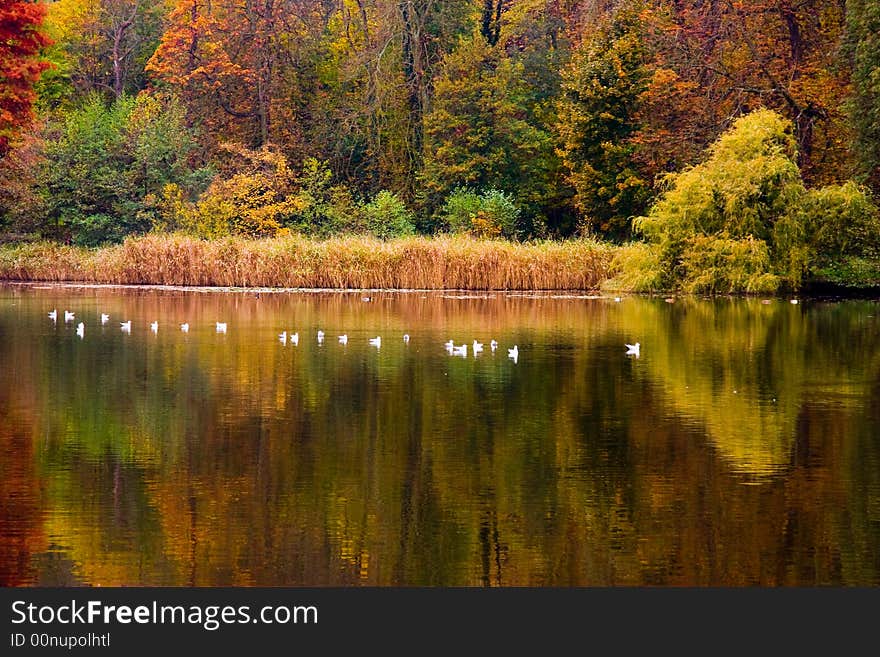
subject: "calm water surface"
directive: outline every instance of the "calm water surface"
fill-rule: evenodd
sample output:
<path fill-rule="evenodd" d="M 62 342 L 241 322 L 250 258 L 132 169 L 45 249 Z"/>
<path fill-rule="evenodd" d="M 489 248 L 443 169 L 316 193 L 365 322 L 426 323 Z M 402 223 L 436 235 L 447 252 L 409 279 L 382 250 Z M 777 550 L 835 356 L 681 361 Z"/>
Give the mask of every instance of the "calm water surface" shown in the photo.
<path fill-rule="evenodd" d="M 620 301 L 575 296 L 376 293 L 368 304 L 359 293 L 265 293 L 0 285 L 0 585 L 592 585 L 880 585 L 880 302 L 844 301 L 677 300 L 627 297 Z M 480 356 L 451 357 L 442 346 L 450 337 L 460 344 L 478 339 L 487 346 Z M 299 346 L 280 344 L 280 331 L 300 332 Z M 641 342 L 641 357 L 626 356 L 624 342 Z M 506 357 L 513 343 L 520 347 L 518 363 Z M 131 334 L 121 332 L 118 322 L 131 319 Z M 215 332 L 215 321 L 228 322 L 227 334 Z M 64 309 L 76 312 L 75 322 L 64 323 Z M 378 334 L 384 340 L 378 350 L 367 341 Z M 57 307 L 57 324 L 45 314 Z"/>

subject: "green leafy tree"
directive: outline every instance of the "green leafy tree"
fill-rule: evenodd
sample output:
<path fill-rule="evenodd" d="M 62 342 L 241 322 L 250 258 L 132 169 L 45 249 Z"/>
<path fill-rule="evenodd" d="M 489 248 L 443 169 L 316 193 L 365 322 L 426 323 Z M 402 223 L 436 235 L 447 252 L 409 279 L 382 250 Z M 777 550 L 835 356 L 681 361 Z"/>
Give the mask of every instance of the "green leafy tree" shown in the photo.
<path fill-rule="evenodd" d="M 127 235 L 148 230 L 151 226 L 152 196 L 161 193 L 164 186 L 173 183 L 189 190 L 205 178 L 204 171 L 194 170 L 188 160 L 194 149 L 194 138 L 183 122 L 183 112 L 173 99 L 159 100 L 144 94 L 136 98 L 122 95 L 108 107 L 100 95 L 90 95 L 80 108 L 69 113 L 64 120 L 48 129 L 45 168 L 42 184 L 47 207 L 47 231 L 88 246 L 108 241 L 119 241 Z"/>
<path fill-rule="evenodd" d="M 589 229 L 615 239 L 623 239 L 631 233 L 630 218 L 643 212 L 650 195 L 651 181 L 645 179 L 634 159 L 636 148 L 631 139 L 639 129 L 637 117 L 641 95 L 647 88 L 646 52 L 640 36 L 640 22 L 636 11 L 624 8 L 613 13 L 580 48 L 564 72 L 557 128 L 560 155 L 567 171 L 567 179 L 576 192 L 575 203 Z"/>
<path fill-rule="evenodd" d="M 554 195 L 558 165 L 549 131 L 529 113 L 533 90 L 523 78 L 524 65 L 478 35 L 461 41 L 455 51 L 448 56 L 436 81 L 433 109 L 426 117 L 426 157 L 422 178 L 428 211 L 435 214 L 447 196 L 458 187 L 465 186 L 480 189 L 495 187 L 514 197 L 529 221 L 540 223 L 543 217 L 543 208 Z"/>
<path fill-rule="evenodd" d="M 334 182 L 333 174 L 327 162 L 308 157 L 303 164 L 301 172 L 295 183 L 294 203 L 300 209 L 287 225 L 296 232 L 323 237 L 327 237 L 340 232 L 362 232 L 364 228 L 356 201 L 347 187 Z"/>
<path fill-rule="evenodd" d="M 803 213 L 810 251 L 809 275 L 815 279 L 845 286 L 861 287 L 880 286 L 880 214 L 868 192 L 852 181 L 841 185 L 832 185 L 808 192 L 803 202 Z"/>
<path fill-rule="evenodd" d="M 852 62 L 852 75 L 853 95 L 849 103 L 850 115 L 856 135 L 856 150 L 862 174 L 876 193 L 880 193 L 880 0 L 847 0 L 846 5 L 848 39 Z"/>

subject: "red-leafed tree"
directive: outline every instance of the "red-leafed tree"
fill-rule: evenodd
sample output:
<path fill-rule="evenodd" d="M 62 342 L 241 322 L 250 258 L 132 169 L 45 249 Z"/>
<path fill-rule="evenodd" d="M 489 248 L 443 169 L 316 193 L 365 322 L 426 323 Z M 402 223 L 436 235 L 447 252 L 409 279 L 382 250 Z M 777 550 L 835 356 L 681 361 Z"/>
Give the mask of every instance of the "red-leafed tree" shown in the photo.
<path fill-rule="evenodd" d="M 32 118 L 32 103 L 36 97 L 32 87 L 48 64 L 39 58 L 40 50 L 50 42 L 40 30 L 45 12 L 45 6 L 41 3 L 12 0 L 0 0 L 0 158 L 8 151 L 10 140 L 17 130 Z"/>

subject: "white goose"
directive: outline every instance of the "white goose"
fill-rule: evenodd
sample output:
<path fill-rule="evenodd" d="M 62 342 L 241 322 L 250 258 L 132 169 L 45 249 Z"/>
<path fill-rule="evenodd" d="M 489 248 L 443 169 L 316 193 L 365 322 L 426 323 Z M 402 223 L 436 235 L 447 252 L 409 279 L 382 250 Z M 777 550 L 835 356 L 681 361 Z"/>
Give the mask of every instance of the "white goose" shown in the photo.
<path fill-rule="evenodd" d="M 279 341 L 283 344 L 281 345 L 285 345 L 287 344 L 288 336 L 286 331 L 283 331 L 279 336 Z"/>
<path fill-rule="evenodd" d="M 632 344 L 626 344 L 627 350 L 626 355 L 633 355 L 638 358 L 640 355 L 640 343 L 636 342 L 638 343 Z"/>
<path fill-rule="evenodd" d="M 483 351 L 483 347 L 484 345 L 476 340 L 474 340 L 472 346 L 473 352 L 475 355 Z"/>
<path fill-rule="evenodd" d="M 76 332 L 77 335 L 82 339 L 84 336 L 84 323 L 80 322 L 77 327 Z"/>
<path fill-rule="evenodd" d="M 224 335 L 227 331 L 227 323 L 216 322 L 216 332 L 219 333 L 224 333 Z"/>
<path fill-rule="evenodd" d="M 189 329 L 189 324 L 187 323 L 181 323 L 180 326 L 181 331 L 185 333 L 188 333 Z"/>
<path fill-rule="evenodd" d="M 452 352 L 455 347 L 454 343 L 452 339 L 448 340 L 444 345 L 446 349 L 450 352 Z"/>
<path fill-rule="evenodd" d="M 495 352 L 498 346 L 498 342 L 496 340 L 492 339 L 490 342 L 490 348 L 492 352 Z"/>
<path fill-rule="evenodd" d="M 379 348 L 381 347 L 381 338 L 382 337 L 378 336 L 376 338 L 372 338 L 369 340 L 370 344 L 371 345 L 376 347 Z"/>
<path fill-rule="evenodd" d="M 298 346 L 299 339 L 299 335 L 298 332 L 291 335 L 290 338 L 291 343 L 295 346 Z"/>
<path fill-rule="evenodd" d="M 48 317 L 54 321 L 57 321 L 57 309 L 52 309 L 54 310 L 48 313 Z"/>
<path fill-rule="evenodd" d="M 508 353 L 509 357 L 510 358 L 516 363 L 518 360 L 518 356 L 519 352 L 518 349 L 518 345 L 514 345 L 513 349 L 508 349 Z"/>
<path fill-rule="evenodd" d="M 122 331 L 125 332 L 130 332 L 131 330 L 131 320 L 129 320 L 125 322 L 120 322 L 120 326 Z"/>
<path fill-rule="evenodd" d="M 101 324 L 104 325 L 108 323 L 109 319 L 109 314 L 106 314 L 102 313 L 101 316 Z"/>
<path fill-rule="evenodd" d="M 410 340 L 410 336 L 408 334 L 404 334 L 403 339 L 404 343 L 407 344 L 408 344 Z"/>
<path fill-rule="evenodd" d="M 458 356 L 467 357 L 467 352 L 468 344 L 463 344 L 465 345 L 457 346 L 453 347 L 452 354 Z"/>
<path fill-rule="evenodd" d="M 75 314 L 76 313 L 72 312 L 65 310 L 64 312 L 64 316 L 65 322 L 71 322 L 74 320 Z"/>
<path fill-rule="evenodd" d="M 154 334 L 158 332 L 158 321 L 153 321 L 150 326 L 151 330 Z"/>
<path fill-rule="evenodd" d="M 347 333 L 338 337 L 338 339 L 339 343 L 343 345 L 347 345 L 348 339 Z"/>

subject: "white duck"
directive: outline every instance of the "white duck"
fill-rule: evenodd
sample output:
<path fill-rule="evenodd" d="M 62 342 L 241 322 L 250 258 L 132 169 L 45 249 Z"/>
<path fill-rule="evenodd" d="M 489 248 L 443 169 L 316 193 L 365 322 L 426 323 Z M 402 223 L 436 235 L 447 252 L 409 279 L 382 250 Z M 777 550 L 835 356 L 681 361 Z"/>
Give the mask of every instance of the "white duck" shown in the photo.
<path fill-rule="evenodd" d="M 465 344 L 460 346 L 455 346 L 452 351 L 453 355 L 465 357 L 467 356 L 467 349 L 469 345 Z"/>
<path fill-rule="evenodd" d="M 101 316 L 101 324 L 104 325 L 108 323 L 109 319 L 109 314 L 102 313 Z"/>
<path fill-rule="evenodd" d="M 338 339 L 339 343 L 343 345 L 347 345 L 348 339 L 347 333 L 338 337 Z"/>
<path fill-rule="evenodd" d="M 474 339 L 472 347 L 474 355 L 483 351 L 483 347 L 484 345 L 476 340 L 475 341 Z"/>
<path fill-rule="evenodd" d="M 518 349 L 518 345 L 514 345 L 513 349 L 508 349 L 508 353 L 509 357 L 510 358 L 516 363 L 518 360 L 518 356 L 519 352 Z"/>
<path fill-rule="evenodd" d="M 189 324 L 187 323 L 181 323 L 180 326 L 181 331 L 185 333 L 188 333 L 189 329 Z"/>
<path fill-rule="evenodd" d="M 48 317 L 54 321 L 57 321 L 57 309 L 52 309 L 54 310 L 48 313 Z"/>
<path fill-rule="evenodd" d="M 369 340 L 370 344 L 371 345 L 376 347 L 379 348 L 381 347 L 381 338 L 382 337 L 378 336 L 376 338 L 372 338 Z"/>
<path fill-rule="evenodd" d="M 150 326 L 150 329 L 154 334 L 158 332 L 158 321 L 153 321 Z"/>
<path fill-rule="evenodd" d="M 633 355 L 639 358 L 640 354 L 640 343 L 636 342 L 638 343 L 632 344 L 626 344 L 627 350 L 626 355 Z"/>
<path fill-rule="evenodd" d="M 404 343 L 407 344 L 408 344 L 410 340 L 410 336 L 408 334 L 404 334 L 403 339 Z"/>
<path fill-rule="evenodd" d="M 490 343 L 490 348 L 492 352 L 495 352 L 498 346 L 498 342 L 497 341 L 493 339 Z"/>
<path fill-rule="evenodd" d="M 64 312 L 64 316 L 65 322 L 71 322 L 74 320 L 75 314 L 76 313 L 72 312 L 65 310 Z"/>
<path fill-rule="evenodd" d="M 288 336 L 286 331 L 283 331 L 279 336 L 279 341 L 283 344 L 281 345 L 285 345 L 287 344 Z"/>
<path fill-rule="evenodd" d="M 291 343 L 295 346 L 297 346 L 299 341 L 299 336 L 298 332 L 291 335 L 290 338 Z"/>
<path fill-rule="evenodd" d="M 227 331 L 227 323 L 216 322 L 216 332 L 219 333 L 224 333 L 224 335 Z"/>
<path fill-rule="evenodd" d="M 131 320 L 129 320 L 125 322 L 120 322 L 120 326 L 122 331 L 125 332 L 130 332 L 131 330 Z"/>
<path fill-rule="evenodd" d="M 80 322 L 77 327 L 76 332 L 77 335 L 82 339 L 84 336 L 84 323 Z"/>

